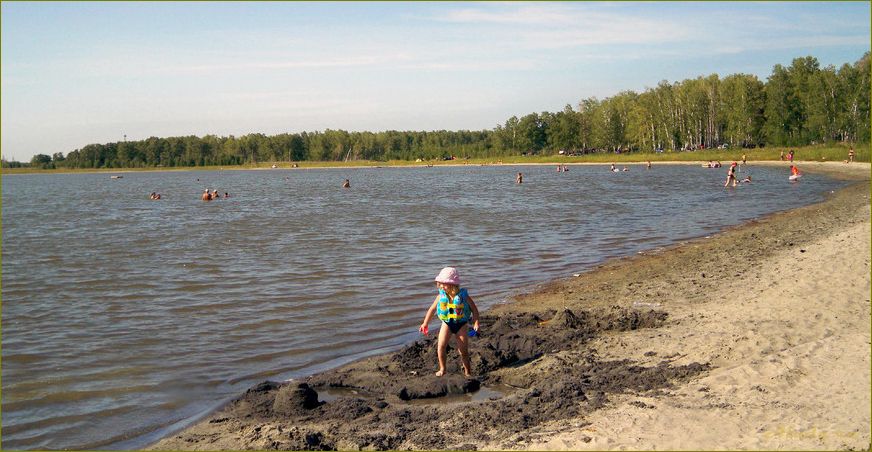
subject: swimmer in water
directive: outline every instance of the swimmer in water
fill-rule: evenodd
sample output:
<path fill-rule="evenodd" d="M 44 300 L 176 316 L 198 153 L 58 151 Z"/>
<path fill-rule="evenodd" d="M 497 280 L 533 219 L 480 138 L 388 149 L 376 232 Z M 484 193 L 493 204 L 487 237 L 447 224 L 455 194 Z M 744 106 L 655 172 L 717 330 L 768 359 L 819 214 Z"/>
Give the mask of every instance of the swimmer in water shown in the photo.
<path fill-rule="evenodd" d="M 350 188 L 350 183 L 349 179 L 345 179 L 345 181 L 343 183 L 342 188 Z"/>

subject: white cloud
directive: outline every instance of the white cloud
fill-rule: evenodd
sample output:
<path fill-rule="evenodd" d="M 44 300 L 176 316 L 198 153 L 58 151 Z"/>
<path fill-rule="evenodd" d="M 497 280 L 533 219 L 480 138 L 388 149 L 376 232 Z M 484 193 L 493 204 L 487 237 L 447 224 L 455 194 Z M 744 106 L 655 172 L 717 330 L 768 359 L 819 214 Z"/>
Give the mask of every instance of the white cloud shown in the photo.
<path fill-rule="evenodd" d="M 501 8 L 490 9 L 476 8 L 463 8 L 450 11 L 436 18 L 442 21 L 479 26 L 489 24 L 500 25 L 504 40 L 517 41 L 527 49 L 549 49 L 618 44 L 648 44 L 681 41 L 688 39 L 691 32 L 679 22 L 661 17 L 656 18 L 644 17 L 634 13 L 613 11 L 601 8 L 594 9 L 587 5 L 577 6 L 567 6 L 560 4 L 550 4 L 533 6 L 509 4 Z"/>
<path fill-rule="evenodd" d="M 448 12 L 439 19 L 450 22 L 469 23 L 526 24 L 546 25 L 563 24 L 571 24 L 576 18 L 576 11 L 562 6 L 553 5 L 549 6 L 527 6 L 517 7 L 513 4 L 511 8 L 499 11 L 468 8 L 457 9 Z"/>

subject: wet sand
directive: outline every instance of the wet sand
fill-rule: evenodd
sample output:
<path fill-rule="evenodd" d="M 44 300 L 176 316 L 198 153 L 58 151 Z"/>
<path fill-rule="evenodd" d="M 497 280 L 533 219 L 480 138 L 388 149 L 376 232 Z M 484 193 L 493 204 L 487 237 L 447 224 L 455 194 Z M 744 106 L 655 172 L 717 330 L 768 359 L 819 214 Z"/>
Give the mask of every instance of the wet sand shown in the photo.
<path fill-rule="evenodd" d="M 164 450 L 271 449 L 560 449 L 868 449 L 870 438 L 870 164 L 802 163 L 801 169 L 859 181 L 819 204 L 763 218 L 710 237 L 607 263 L 577 277 L 550 282 L 482 314 L 482 336 L 472 340 L 471 350 L 475 379 L 463 379 L 455 351 L 450 351 L 448 377 L 435 378 L 436 355 L 433 334 L 395 353 L 370 358 L 295 382 L 263 382 L 199 423 L 150 447 Z"/>

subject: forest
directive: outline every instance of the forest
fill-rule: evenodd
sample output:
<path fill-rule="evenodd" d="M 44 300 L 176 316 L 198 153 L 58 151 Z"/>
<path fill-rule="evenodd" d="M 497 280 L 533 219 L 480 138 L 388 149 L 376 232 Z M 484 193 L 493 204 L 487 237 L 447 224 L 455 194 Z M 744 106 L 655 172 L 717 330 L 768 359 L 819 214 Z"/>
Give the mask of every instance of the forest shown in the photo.
<path fill-rule="evenodd" d="M 855 63 L 823 67 L 811 56 L 794 59 L 790 66 L 775 65 L 765 83 L 752 74 L 733 74 L 722 78 L 716 74 L 671 83 L 665 80 L 642 92 L 624 91 L 603 99 L 584 98 L 574 107 L 568 103 L 562 111 L 531 113 L 519 118 L 514 116 L 490 130 L 388 131 L 377 132 L 333 130 L 267 135 L 256 133 L 239 136 L 186 136 L 91 144 L 67 153 L 37 154 L 29 163 L 32 168 L 123 168 L 234 165 L 268 162 L 369 160 L 373 161 L 430 159 L 564 153 L 676 151 L 717 147 L 799 146 L 839 142 L 868 143 L 870 139 L 870 56 L 868 52 Z M 4 167 L 29 165 L 3 161 Z"/>

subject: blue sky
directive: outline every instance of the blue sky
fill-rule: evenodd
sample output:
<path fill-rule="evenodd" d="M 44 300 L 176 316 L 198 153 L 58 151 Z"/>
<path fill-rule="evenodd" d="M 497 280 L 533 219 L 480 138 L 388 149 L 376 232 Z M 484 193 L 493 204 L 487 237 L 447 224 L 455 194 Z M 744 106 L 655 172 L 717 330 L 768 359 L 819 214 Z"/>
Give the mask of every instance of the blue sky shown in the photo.
<path fill-rule="evenodd" d="M 789 65 L 792 58 L 813 55 L 825 66 L 857 61 L 870 47 L 870 2 L 556 2 L 456 2 L 313 3 L 255 2 L 2 2 L 2 12 L 2 152 L 5 158 L 28 162 L 35 153 L 68 152 L 90 143 L 143 139 L 150 136 L 271 134 L 332 129 L 381 131 L 388 130 L 490 129 L 514 115 L 557 110 L 591 96 L 603 98 L 624 90 L 641 91 L 663 80 L 673 82 L 708 74 L 751 73 L 765 80 L 775 64 Z"/>

